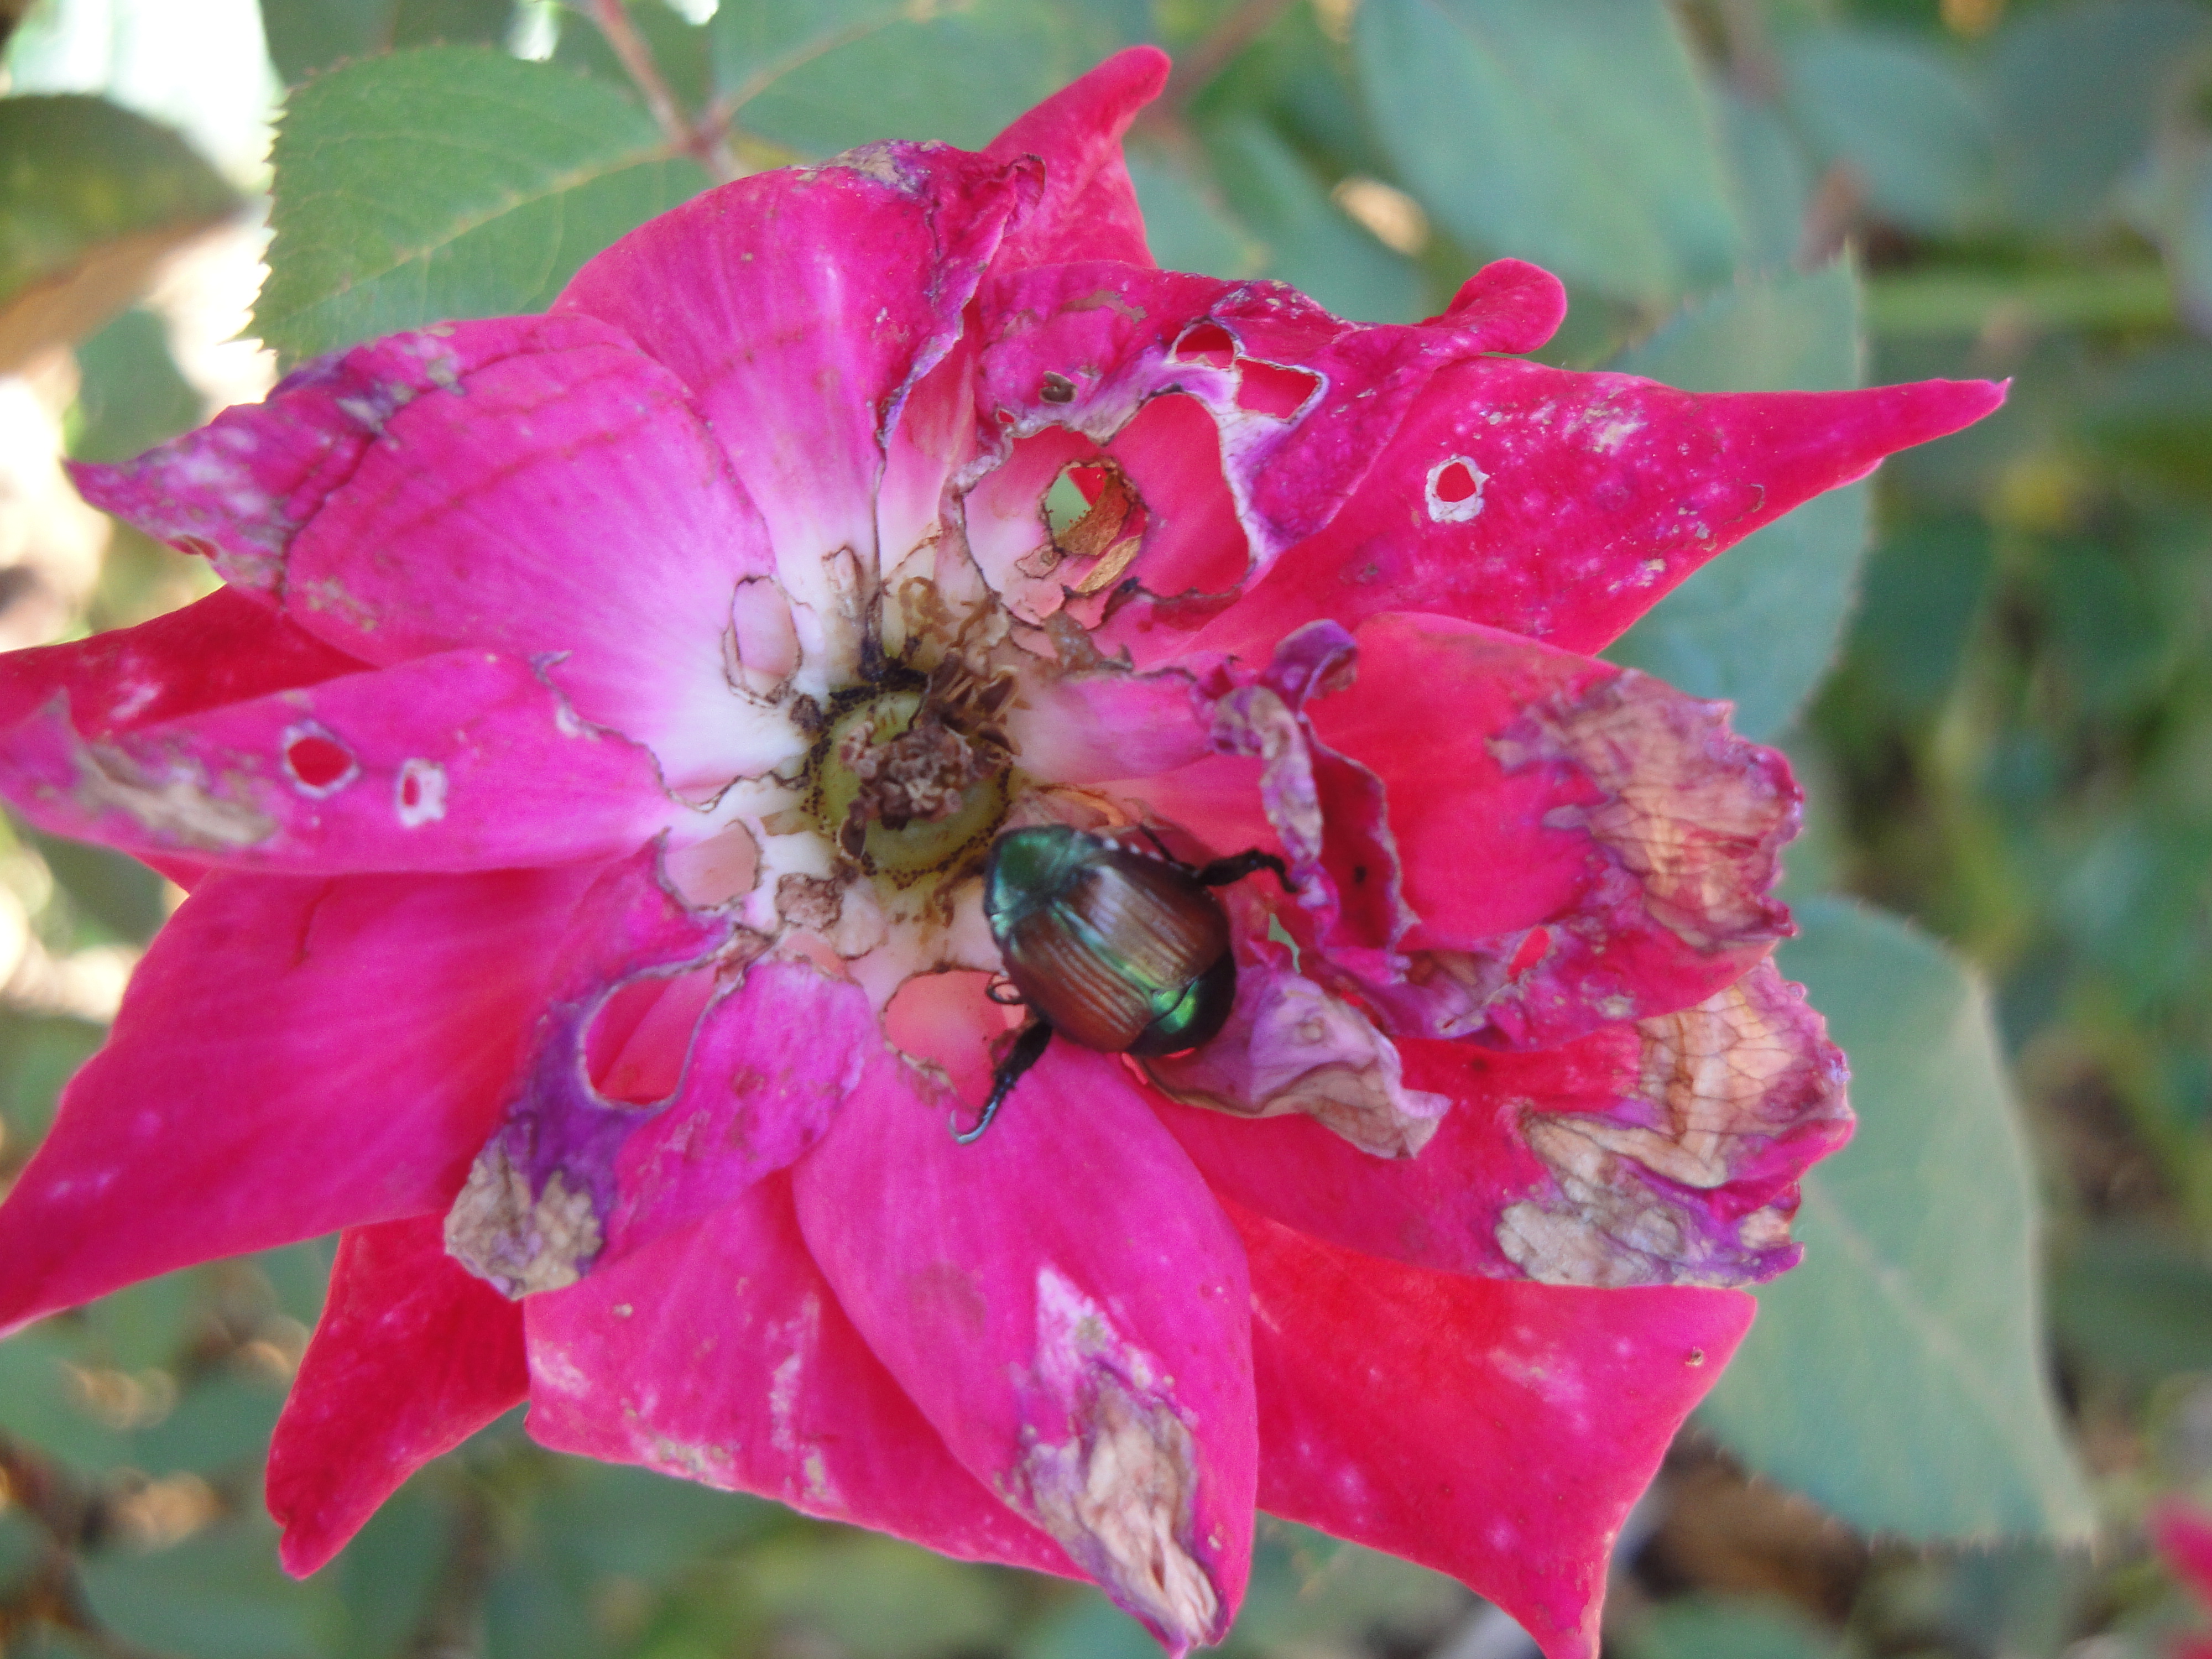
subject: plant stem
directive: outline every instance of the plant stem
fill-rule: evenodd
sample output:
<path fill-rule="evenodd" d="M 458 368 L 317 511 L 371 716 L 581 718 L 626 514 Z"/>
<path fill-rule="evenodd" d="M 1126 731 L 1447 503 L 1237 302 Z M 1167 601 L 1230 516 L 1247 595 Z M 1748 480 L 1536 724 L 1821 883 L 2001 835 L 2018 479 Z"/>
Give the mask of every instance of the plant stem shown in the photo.
<path fill-rule="evenodd" d="M 739 176 L 740 170 L 717 132 L 693 122 L 662 76 L 650 49 L 628 15 L 625 0 L 592 0 L 592 15 L 611 49 L 640 91 L 653 118 L 679 153 L 691 155 L 723 181 Z"/>

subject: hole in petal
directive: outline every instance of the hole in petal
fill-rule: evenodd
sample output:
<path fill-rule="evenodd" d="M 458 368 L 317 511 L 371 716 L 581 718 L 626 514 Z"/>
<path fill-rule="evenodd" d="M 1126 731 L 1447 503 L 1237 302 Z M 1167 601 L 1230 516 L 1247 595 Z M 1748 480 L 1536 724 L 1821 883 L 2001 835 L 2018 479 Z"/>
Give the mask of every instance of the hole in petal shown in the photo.
<path fill-rule="evenodd" d="M 289 775 L 303 792 L 319 798 L 337 792 L 358 775 L 359 769 L 353 754 L 325 730 L 310 724 L 295 726 L 283 734 L 283 760 Z"/>
<path fill-rule="evenodd" d="M 1243 363 L 1235 402 L 1243 410 L 1284 419 L 1292 416 L 1310 400 L 1322 386 L 1321 377 L 1310 373 L 1249 359 Z"/>
<path fill-rule="evenodd" d="M 585 1033 L 586 1065 L 595 1089 L 607 1101 L 639 1107 L 657 1104 L 671 1097 L 680 1084 L 694 1030 L 715 987 L 713 969 L 699 969 L 669 979 L 647 978 L 617 988 L 603 1005 Z"/>
<path fill-rule="evenodd" d="M 1427 476 L 1425 490 L 1427 510 L 1432 522 L 1453 523 L 1468 521 L 1480 513 L 1482 504 L 1482 492 L 1488 477 L 1469 456 L 1452 456 L 1431 467 Z"/>
<path fill-rule="evenodd" d="M 1170 355 L 1177 362 L 1201 363 L 1224 370 L 1233 366 L 1236 356 L 1235 343 L 1228 331 L 1218 324 L 1208 322 L 1197 325 L 1186 331 L 1176 341 Z"/>
<path fill-rule="evenodd" d="M 1507 975 L 1509 979 L 1516 978 L 1540 962 L 1548 951 L 1550 939 L 1548 930 L 1541 927 L 1531 930 L 1525 935 L 1508 964 Z"/>

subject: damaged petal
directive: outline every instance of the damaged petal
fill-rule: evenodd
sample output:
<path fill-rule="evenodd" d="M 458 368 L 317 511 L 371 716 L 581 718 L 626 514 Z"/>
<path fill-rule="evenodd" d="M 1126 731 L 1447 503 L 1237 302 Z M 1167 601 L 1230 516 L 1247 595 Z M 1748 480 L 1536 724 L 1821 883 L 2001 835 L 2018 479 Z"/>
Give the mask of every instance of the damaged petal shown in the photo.
<path fill-rule="evenodd" d="M 1692 700 L 1632 669 L 1532 712 L 1522 726 L 1493 740 L 1492 750 L 1509 771 L 1544 760 L 1565 759 L 1586 775 L 1606 797 L 1594 806 L 1558 808 L 1547 822 L 1553 828 L 1583 827 L 1640 883 L 1644 911 L 1692 947 L 1705 951 L 1782 934 L 1788 913 L 1767 895 L 1778 874 L 1778 848 L 1796 832 L 1800 797 L 1778 756 L 1734 735 L 1727 727 L 1728 705 Z"/>
<path fill-rule="evenodd" d="M 1047 1395 L 1046 1414 L 1066 1413 L 1066 1438 L 1049 1438 L 1041 1427 L 1017 1475 L 1036 1519 L 1122 1607 L 1156 1626 L 1176 1651 L 1218 1639 L 1223 1611 L 1219 1595 L 1193 1551 L 1191 1535 L 1200 1464 L 1194 1437 L 1171 1403 L 1155 1391 L 1155 1368 L 1117 1332 L 1105 1311 L 1048 1265 L 1038 1276 L 1038 1379 Z"/>
<path fill-rule="evenodd" d="M 1235 1006 L 1222 1032 L 1200 1050 L 1145 1062 L 1151 1079 L 1179 1101 L 1249 1117 L 1300 1113 L 1314 1117 L 1362 1150 L 1384 1158 L 1411 1158 L 1429 1142 L 1450 1103 L 1448 1097 L 1406 1087 L 1399 1050 L 1357 1008 L 1294 971 L 1249 963 L 1240 965 Z"/>
<path fill-rule="evenodd" d="M 1608 1286 L 1637 1284 L 1733 1285 L 1769 1277 L 1792 1264 L 1800 1252 L 1789 1240 L 1801 1170 L 1847 1139 L 1853 1123 L 1844 1094 L 1847 1069 L 1802 993 L 1764 962 L 1738 983 L 1692 1009 L 1636 1023 L 1640 1054 L 1635 1096 L 1619 1111 L 1603 1115 L 1522 1109 L 1525 1141 L 1549 1171 L 1557 1193 L 1511 1205 L 1500 1218 L 1497 1243 L 1510 1260 L 1541 1282 Z"/>
<path fill-rule="evenodd" d="M 602 1246 L 599 1220 L 587 1192 L 570 1188 L 560 1170 L 550 1174 L 541 1192 L 532 1194 L 528 1176 L 508 1156 L 504 1137 L 495 1137 L 480 1154 L 445 1221 L 445 1241 L 448 1255 L 512 1298 L 574 1284 Z"/>

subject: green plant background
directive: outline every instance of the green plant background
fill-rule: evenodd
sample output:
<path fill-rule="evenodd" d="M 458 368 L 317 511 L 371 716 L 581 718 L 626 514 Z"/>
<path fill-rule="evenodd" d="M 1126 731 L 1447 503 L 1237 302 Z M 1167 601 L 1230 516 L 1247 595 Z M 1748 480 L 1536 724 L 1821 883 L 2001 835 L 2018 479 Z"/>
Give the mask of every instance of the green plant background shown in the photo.
<path fill-rule="evenodd" d="M 222 216 L 268 214 L 274 234 L 251 330 L 290 362 L 399 325 L 539 307 L 599 246 L 725 174 L 899 135 L 972 143 L 1118 46 L 1149 39 L 1178 54 L 1169 95 L 1131 136 L 1131 163 L 1164 264 L 1289 280 L 1351 317 L 1405 320 L 1437 310 L 1475 264 L 1511 253 L 1558 270 L 1574 304 L 1547 362 L 1648 374 L 1694 389 L 1826 388 L 1942 374 L 2011 378 L 2005 410 L 1765 530 L 1665 601 L 1613 653 L 1700 695 L 1733 699 L 1740 728 L 1791 753 L 1812 802 L 1787 879 L 1803 931 L 1782 953 L 1852 1054 L 1860 1139 L 1806 1183 L 1806 1267 L 1763 1291 L 1761 1321 L 1623 1537 L 1607 1651 L 1644 1659 L 2153 1655 L 2197 1615 L 2142 1541 L 2150 1502 L 2212 1492 L 2212 9 L 2197 0 L 632 0 L 622 15 L 659 68 L 645 92 L 585 9 L 522 0 L 0 0 L 9 81 L 0 101 L 0 371 L 76 374 L 64 431 L 78 457 L 121 458 L 210 413 L 155 313 L 125 308 L 131 251 L 180 246 Z M 0 1653 L 243 1659 L 1081 1657 L 1153 1650 L 1091 1592 L 977 1568 L 647 1474 L 549 1456 L 507 1421 L 415 1480 L 328 1571 L 301 1585 L 282 1577 L 258 1491 L 265 1437 L 318 1307 L 327 1243 L 173 1275 L 0 1343 Z M 1417 1569 L 1270 1522 L 1237 1653 L 1502 1659 L 1534 1650 L 1456 1585 Z M 135 865 L 0 829 L 0 882 L 49 960 L 117 959 L 159 925 L 162 889 Z M 37 1144 L 59 1084 L 102 1035 L 12 982 L 0 1006 L 0 1182 Z M 136 620 L 191 592 L 181 562 L 119 526 L 70 631 Z M 0 568 L 0 624 L 37 582 Z"/>

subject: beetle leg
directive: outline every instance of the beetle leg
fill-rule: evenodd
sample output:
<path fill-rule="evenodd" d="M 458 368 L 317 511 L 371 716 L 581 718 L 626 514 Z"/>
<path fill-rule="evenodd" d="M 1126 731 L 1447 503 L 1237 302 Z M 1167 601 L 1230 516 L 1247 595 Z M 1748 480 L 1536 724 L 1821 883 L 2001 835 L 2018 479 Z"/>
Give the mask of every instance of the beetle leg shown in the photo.
<path fill-rule="evenodd" d="M 985 987 L 985 995 L 989 1001 L 1000 1006 L 1023 1006 L 1025 1000 L 1010 979 L 1002 975 L 994 975 Z"/>
<path fill-rule="evenodd" d="M 1289 877 L 1284 860 L 1278 856 L 1255 848 L 1242 854 L 1213 860 L 1194 872 L 1195 880 L 1206 887 L 1229 885 L 1264 868 L 1273 872 L 1285 894 L 1295 894 L 1297 888 Z"/>
<path fill-rule="evenodd" d="M 1140 820 L 1137 826 L 1139 831 L 1151 843 L 1163 860 L 1176 869 L 1188 871 L 1192 868 L 1176 857 L 1149 824 Z"/>
<path fill-rule="evenodd" d="M 1013 1044 L 994 1073 L 994 1087 L 974 1127 L 964 1132 L 959 1129 L 957 1114 L 951 1119 L 954 1139 L 961 1145 L 973 1144 L 989 1127 L 999 1110 L 1021 1077 L 1037 1062 L 1048 1048 L 1054 1029 L 1042 1020 L 1034 1020 L 1021 1030 Z"/>

